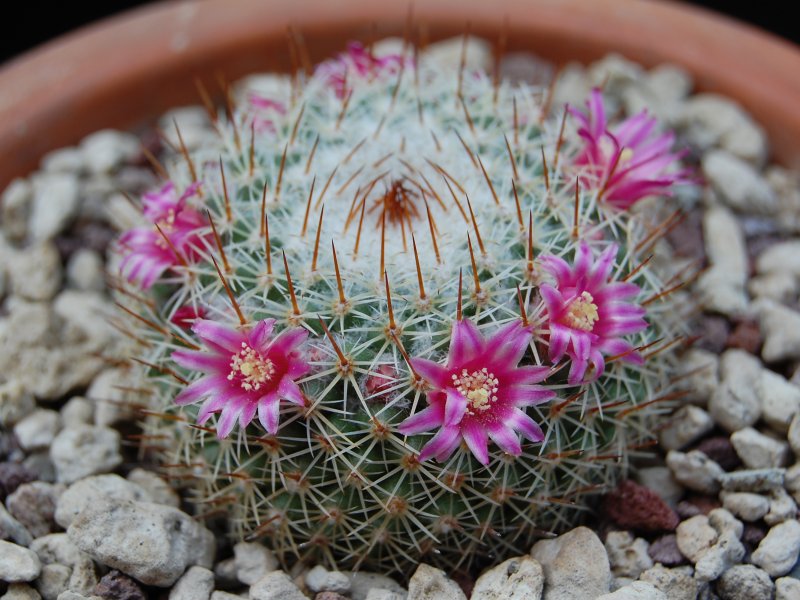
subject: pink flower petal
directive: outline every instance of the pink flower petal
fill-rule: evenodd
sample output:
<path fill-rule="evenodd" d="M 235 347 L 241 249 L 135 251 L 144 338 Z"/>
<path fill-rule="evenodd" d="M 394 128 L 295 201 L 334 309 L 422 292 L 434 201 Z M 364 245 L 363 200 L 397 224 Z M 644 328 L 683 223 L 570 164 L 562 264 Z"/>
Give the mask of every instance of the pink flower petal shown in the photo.
<path fill-rule="evenodd" d="M 245 340 L 244 334 L 240 332 L 211 320 L 203 319 L 195 322 L 192 327 L 192 331 L 214 350 L 223 350 L 232 353 L 236 353 L 241 349 L 241 345 Z"/>
<path fill-rule="evenodd" d="M 256 402 L 248 401 L 243 406 L 239 418 L 239 426 L 244 430 L 254 418 L 258 405 Z"/>
<path fill-rule="evenodd" d="M 554 391 L 538 386 L 529 386 L 517 385 L 504 388 L 503 395 L 506 402 L 518 406 L 534 406 L 553 399 L 556 395 Z"/>
<path fill-rule="evenodd" d="M 549 352 L 549 357 L 552 362 L 555 363 L 559 362 L 564 355 L 566 351 L 571 338 L 569 330 L 557 323 L 551 323 L 550 329 Z"/>
<path fill-rule="evenodd" d="M 266 431 L 271 435 L 275 435 L 278 429 L 280 407 L 278 393 L 273 392 L 261 397 L 258 402 L 258 411 L 259 421 Z"/>
<path fill-rule="evenodd" d="M 546 379 L 551 372 L 551 368 L 544 366 L 519 366 L 503 375 L 503 385 L 518 385 L 539 383 Z"/>
<path fill-rule="evenodd" d="M 429 406 L 423 410 L 405 419 L 398 427 L 398 431 L 403 435 L 413 435 L 424 431 L 428 431 L 443 424 L 444 419 L 443 408 L 442 404 L 437 404 Z"/>
<path fill-rule="evenodd" d="M 479 462 L 485 465 L 489 463 L 487 434 L 485 429 L 475 422 L 471 421 L 462 425 L 461 432 L 468 447 Z"/>
<path fill-rule="evenodd" d="M 186 350 L 176 350 L 171 354 L 171 358 L 181 366 L 187 369 L 210 373 L 216 372 L 220 373 L 224 371 L 226 376 L 230 369 L 230 357 L 226 360 L 218 355 L 206 352 Z"/>
<path fill-rule="evenodd" d="M 544 438 L 544 434 L 542 430 L 536 422 L 522 410 L 518 409 L 514 409 L 512 416 L 508 419 L 508 424 L 515 429 L 518 430 L 529 439 L 534 442 L 541 442 Z"/>
<path fill-rule="evenodd" d="M 489 436 L 503 451 L 514 456 L 519 456 L 522 451 L 518 436 L 514 430 L 503 424 L 499 423 L 487 428 Z"/>
<path fill-rule="evenodd" d="M 217 436 L 220 440 L 226 438 L 232 431 L 241 411 L 242 407 L 240 406 L 232 406 L 228 404 L 221 411 L 217 424 Z"/>
<path fill-rule="evenodd" d="M 285 330 L 275 337 L 269 345 L 269 352 L 275 352 L 282 355 L 288 355 L 292 352 L 299 346 L 304 343 L 308 336 L 308 332 L 302 328 L 293 328 Z"/>
<path fill-rule="evenodd" d="M 250 342 L 250 346 L 261 351 L 261 350 L 265 348 L 274 329 L 275 319 L 265 319 L 258 322 L 249 333 L 248 336 Z"/>
<path fill-rule="evenodd" d="M 458 427 L 443 427 L 421 450 L 419 458 L 421 463 L 432 457 L 436 457 L 440 462 L 444 462 L 452 453 L 458 445 L 460 441 L 460 436 Z"/>
<path fill-rule="evenodd" d="M 429 383 L 439 389 L 443 388 L 449 383 L 446 369 L 435 362 L 426 359 L 418 358 L 412 358 L 410 362 L 415 371 L 424 379 Z"/>
<path fill-rule="evenodd" d="M 491 360 L 499 364 L 508 365 L 510 371 L 518 364 L 525 352 L 529 347 L 532 337 L 531 329 L 523 326 L 521 321 L 515 321 L 503 327 L 486 342 L 486 351 L 493 356 Z"/>
<path fill-rule="evenodd" d="M 291 378 L 284 376 L 280 381 L 277 390 L 278 395 L 282 398 L 284 398 L 293 403 L 302 406 L 305 404 L 305 400 L 299 387 Z"/>
<path fill-rule="evenodd" d="M 456 365 L 460 365 L 469 361 L 483 351 L 484 345 L 484 339 L 474 323 L 468 319 L 453 322 L 452 334 L 447 365 L 448 370 L 452 370 Z"/>
<path fill-rule="evenodd" d="M 458 424 L 465 414 L 467 406 L 467 401 L 465 397 L 450 387 L 446 392 L 446 399 L 443 426 L 452 426 Z"/>
<path fill-rule="evenodd" d="M 204 396 L 209 394 L 217 389 L 217 383 L 215 379 L 210 377 L 203 377 L 189 385 L 177 395 L 174 401 L 179 406 L 195 403 Z"/>

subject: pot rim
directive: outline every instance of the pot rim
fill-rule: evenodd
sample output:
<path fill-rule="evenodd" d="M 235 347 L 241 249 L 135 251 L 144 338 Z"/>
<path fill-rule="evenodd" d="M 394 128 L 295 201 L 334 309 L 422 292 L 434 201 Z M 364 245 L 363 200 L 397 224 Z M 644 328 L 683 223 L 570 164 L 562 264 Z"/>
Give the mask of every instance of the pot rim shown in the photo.
<path fill-rule="evenodd" d="M 47 151 L 74 144 L 87 134 L 106 127 L 129 128 L 178 105 L 198 102 L 197 79 L 212 87 L 221 72 L 229 82 L 251 72 L 288 69 L 287 27 L 303 33 L 315 62 L 343 47 L 348 39 L 402 34 L 410 8 L 406 3 L 343 0 L 309 3 L 296 0 L 196 0 L 150 4 L 92 24 L 37 48 L 1 66 L 0 75 L 0 190 L 15 177 L 28 174 Z M 685 67 L 694 77 L 697 90 L 719 93 L 737 99 L 768 132 L 774 158 L 788 166 L 800 168 L 800 47 L 751 26 L 700 8 L 671 1 L 611 0 L 428 0 L 413 5 L 414 21 L 423 24 L 433 40 L 463 33 L 469 20 L 471 33 L 494 40 L 507 22 L 508 51 L 529 50 L 560 65 L 569 60 L 588 62 L 614 51 L 648 67 L 667 62 Z"/>

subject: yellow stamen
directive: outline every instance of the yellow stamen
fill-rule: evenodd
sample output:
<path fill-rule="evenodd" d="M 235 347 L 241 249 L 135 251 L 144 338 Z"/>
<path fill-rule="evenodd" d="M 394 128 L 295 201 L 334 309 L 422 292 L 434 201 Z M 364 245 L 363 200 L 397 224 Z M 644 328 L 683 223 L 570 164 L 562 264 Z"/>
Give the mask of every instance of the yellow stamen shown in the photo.
<path fill-rule="evenodd" d="M 227 378 L 230 382 L 238 379 L 241 387 L 246 391 L 258 391 L 262 385 L 270 381 L 275 373 L 274 363 L 269 359 L 264 357 L 257 351 L 251 347 L 245 342 L 241 342 L 242 349 L 239 353 L 232 356 L 230 365 L 231 370 Z"/>
<path fill-rule="evenodd" d="M 599 318 L 598 309 L 591 294 L 585 290 L 581 295 L 573 300 L 569 307 L 566 317 L 566 324 L 572 328 L 584 331 L 592 331 L 594 325 Z"/>
<path fill-rule="evenodd" d="M 498 379 L 485 367 L 480 370 L 477 370 L 470 373 L 465 369 L 462 370 L 460 375 L 452 374 L 453 387 L 468 400 L 467 413 L 471 415 L 477 414 L 475 411 L 484 412 L 491 408 L 491 404 L 497 401 Z"/>

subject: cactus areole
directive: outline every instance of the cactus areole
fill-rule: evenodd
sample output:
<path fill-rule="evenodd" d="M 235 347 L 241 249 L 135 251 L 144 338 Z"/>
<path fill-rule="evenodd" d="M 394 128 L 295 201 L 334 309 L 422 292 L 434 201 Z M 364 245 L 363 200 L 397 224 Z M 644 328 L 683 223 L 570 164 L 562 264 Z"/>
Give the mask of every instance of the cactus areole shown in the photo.
<path fill-rule="evenodd" d="M 167 475 L 188 488 L 200 514 L 225 514 L 237 539 L 262 540 L 284 561 L 313 560 L 349 567 L 406 572 L 420 559 L 453 569 L 491 561 L 526 550 L 533 539 L 572 525 L 595 497 L 615 484 L 633 456 L 646 451 L 659 418 L 671 409 L 674 356 L 682 322 L 672 294 L 682 286 L 650 265 L 667 225 L 650 216 L 687 174 L 681 169 L 669 133 L 656 133 L 656 123 L 642 114 L 609 130 L 600 91 L 593 93 L 585 112 L 548 107 L 548 89 L 499 81 L 479 69 L 442 64 L 423 51 L 399 47 L 388 53 L 353 44 L 309 75 L 270 75 L 248 80 L 227 110 L 212 115 L 217 141 L 177 153 L 164 166 L 170 179 L 161 190 L 143 197 L 142 225 L 124 234 L 116 245 L 118 290 L 132 344 L 135 402 L 147 404 L 142 447 L 157 454 Z M 634 205 L 649 195 L 650 211 Z"/>

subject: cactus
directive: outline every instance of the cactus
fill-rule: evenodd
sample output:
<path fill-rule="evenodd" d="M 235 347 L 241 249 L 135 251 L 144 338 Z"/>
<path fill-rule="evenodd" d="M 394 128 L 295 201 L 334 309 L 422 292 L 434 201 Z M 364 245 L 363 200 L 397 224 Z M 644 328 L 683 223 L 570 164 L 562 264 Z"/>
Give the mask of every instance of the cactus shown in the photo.
<path fill-rule="evenodd" d="M 606 122 L 599 90 L 586 109 L 548 116 L 548 90 L 502 82 L 483 72 L 444 66 L 417 52 L 379 57 L 355 43 L 343 55 L 318 67 L 311 76 L 271 77 L 267 92 L 248 90 L 224 117 L 214 115 L 218 143 L 170 158 L 166 187 L 143 198 L 144 225 L 125 234 L 116 246 L 121 276 L 117 296 L 136 346 L 133 389 L 147 406 L 143 435 L 170 477 L 187 486 L 201 514 L 225 513 L 237 539 L 264 540 L 284 562 L 297 559 L 405 572 L 420 559 L 454 568 L 514 553 L 532 540 L 572 525 L 651 443 L 658 422 L 678 396 L 670 387 L 682 320 L 671 299 L 681 283 L 651 266 L 651 256 L 672 220 L 660 225 L 634 204 L 648 194 L 667 194 L 688 175 L 675 167 L 671 135 L 654 133 L 654 121 L 642 113 L 612 128 Z"/>

